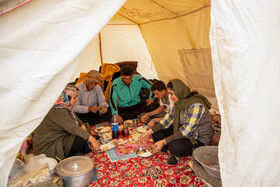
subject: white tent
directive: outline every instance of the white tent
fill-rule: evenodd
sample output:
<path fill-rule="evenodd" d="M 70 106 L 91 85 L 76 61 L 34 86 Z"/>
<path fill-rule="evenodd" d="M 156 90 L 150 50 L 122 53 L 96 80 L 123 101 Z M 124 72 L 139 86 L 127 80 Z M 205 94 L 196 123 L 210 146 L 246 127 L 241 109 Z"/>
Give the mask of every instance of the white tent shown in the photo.
<path fill-rule="evenodd" d="M 23 139 L 37 127 L 56 99 L 67 82 L 77 77 L 80 72 L 86 72 L 92 68 L 97 69 L 102 63 L 112 63 L 129 60 L 138 61 L 138 72 L 149 78 L 158 78 L 166 82 L 172 78 L 181 78 L 192 88 L 207 96 L 222 115 L 222 135 L 219 147 L 221 174 L 223 186 L 280 186 L 279 145 L 277 145 L 280 128 L 277 124 L 277 110 L 280 103 L 279 94 L 279 65 L 275 62 L 279 57 L 277 44 L 279 44 L 279 2 L 275 0 L 266 3 L 259 0 L 252 2 L 221 0 L 213 1 L 210 8 L 209 0 L 127 0 L 84 0 L 80 1 L 68 0 L 54 1 L 33 0 L 18 8 L 0 16 L 0 88 L 1 100 L 0 115 L 0 186 L 6 186 L 8 174 Z M 210 19 L 211 23 L 210 45 L 209 39 Z"/>

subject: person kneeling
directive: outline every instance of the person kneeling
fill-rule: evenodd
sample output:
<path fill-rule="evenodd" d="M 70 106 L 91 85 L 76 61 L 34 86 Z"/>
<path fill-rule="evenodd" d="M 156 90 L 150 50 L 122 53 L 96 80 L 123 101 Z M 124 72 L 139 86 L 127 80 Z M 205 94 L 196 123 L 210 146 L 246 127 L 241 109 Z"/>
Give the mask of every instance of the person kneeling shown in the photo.
<path fill-rule="evenodd" d="M 148 128 L 150 128 L 155 125 L 155 123 L 159 122 L 165 115 L 171 111 L 174 105 L 173 101 L 169 98 L 169 93 L 168 95 L 167 89 L 163 81 L 157 81 L 155 82 L 154 82 L 151 88 L 151 90 L 156 98 L 159 99 L 160 103 L 160 106 L 156 109 L 150 112 L 140 114 L 140 119 L 142 123 L 146 123 L 148 126 Z"/>
<path fill-rule="evenodd" d="M 72 109 L 75 104 L 77 100 L 78 94 L 78 90 L 75 86 L 71 85 L 67 85 L 54 105 L 45 117 L 39 126 L 36 128 L 33 143 L 34 155 L 45 154 L 46 156 L 55 158 L 55 156 L 61 159 L 72 156 L 88 153 L 92 150 L 89 148 L 88 141 L 92 146 L 94 151 L 100 150 L 100 145 L 98 141 L 91 135 L 89 125 L 85 124 L 76 117 Z"/>
<path fill-rule="evenodd" d="M 75 86 L 79 89 L 79 93 L 78 100 L 74 107 L 74 110 L 79 119 L 85 123 L 89 123 L 92 126 L 104 121 L 108 121 L 108 109 L 109 105 L 107 103 L 104 95 L 101 88 L 98 84 L 100 80 L 100 74 L 97 70 L 92 70 L 87 73 L 87 74 L 84 82 L 80 83 Z"/>
<path fill-rule="evenodd" d="M 110 106 L 112 115 L 116 114 L 117 122 L 122 124 L 124 120 L 137 118 L 140 114 L 145 112 L 149 112 L 157 108 L 158 104 L 154 100 L 153 93 L 150 91 L 152 83 L 140 75 L 134 74 L 134 70 L 132 66 L 126 65 L 121 68 L 121 76 L 113 81 L 110 92 Z M 147 88 L 150 92 L 149 98 L 145 100 L 141 100 L 139 95 L 142 88 Z"/>
<path fill-rule="evenodd" d="M 212 124 L 211 117 L 209 111 L 211 104 L 207 99 L 207 98 L 199 94 L 195 91 L 191 91 L 189 87 L 185 85 L 180 79 L 175 79 L 170 81 L 167 85 L 167 89 L 171 99 L 174 103 L 174 108 L 170 113 L 165 115 L 163 119 L 159 121 L 160 122 L 147 131 L 140 137 L 140 141 L 144 140 L 152 134 L 153 139 L 155 143 L 153 149 L 153 155 L 161 150 L 167 149 L 171 154 L 171 155 L 167 163 L 170 165 L 174 165 L 178 163 L 178 158 L 183 157 L 181 156 L 191 155 L 194 148 L 196 148 L 200 146 L 209 145 L 214 132 L 211 125 Z"/>

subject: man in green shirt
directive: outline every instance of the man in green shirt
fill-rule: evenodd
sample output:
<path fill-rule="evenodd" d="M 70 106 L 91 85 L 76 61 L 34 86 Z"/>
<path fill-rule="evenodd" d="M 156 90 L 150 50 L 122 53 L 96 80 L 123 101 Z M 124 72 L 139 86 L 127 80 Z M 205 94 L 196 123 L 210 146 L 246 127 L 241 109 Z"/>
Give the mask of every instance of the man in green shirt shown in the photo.
<path fill-rule="evenodd" d="M 113 81 L 110 92 L 110 105 L 112 114 L 116 114 L 118 124 L 123 122 L 123 120 L 137 118 L 139 114 L 151 111 L 157 108 L 158 104 L 153 101 L 154 99 L 153 93 L 150 91 L 149 99 L 145 100 L 141 100 L 139 95 L 142 88 L 146 88 L 150 90 L 152 85 L 150 81 L 146 80 L 145 78 L 140 75 L 135 75 L 133 67 L 129 65 L 124 65 L 121 70 L 121 76 Z"/>

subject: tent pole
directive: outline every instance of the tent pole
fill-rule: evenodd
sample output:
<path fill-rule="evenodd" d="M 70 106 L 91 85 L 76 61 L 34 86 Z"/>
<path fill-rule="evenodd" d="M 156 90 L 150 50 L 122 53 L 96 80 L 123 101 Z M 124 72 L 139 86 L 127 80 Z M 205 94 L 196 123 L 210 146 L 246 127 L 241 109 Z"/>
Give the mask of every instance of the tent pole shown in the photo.
<path fill-rule="evenodd" d="M 99 49 L 100 53 L 101 65 L 103 64 L 102 50 L 101 39 L 101 35 L 99 31 Z"/>

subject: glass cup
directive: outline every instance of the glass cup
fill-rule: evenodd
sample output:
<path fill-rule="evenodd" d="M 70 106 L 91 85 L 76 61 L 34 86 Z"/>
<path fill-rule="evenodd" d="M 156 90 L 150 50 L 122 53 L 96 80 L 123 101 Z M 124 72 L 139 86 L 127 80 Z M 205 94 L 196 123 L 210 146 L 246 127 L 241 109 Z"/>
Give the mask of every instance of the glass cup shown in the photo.
<path fill-rule="evenodd" d="M 133 123 L 135 129 L 136 128 L 138 127 L 138 120 L 137 119 L 133 119 Z"/>
<path fill-rule="evenodd" d="M 125 137 L 125 138 L 129 136 L 130 132 L 129 134 L 129 129 L 123 129 L 122 132 L 123 137 Z"/>

